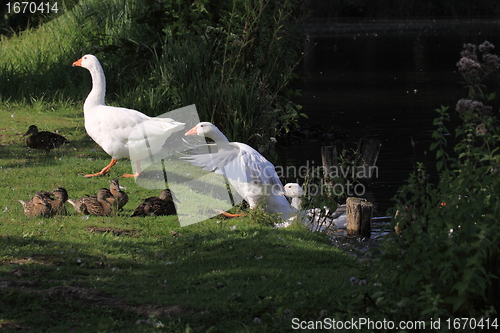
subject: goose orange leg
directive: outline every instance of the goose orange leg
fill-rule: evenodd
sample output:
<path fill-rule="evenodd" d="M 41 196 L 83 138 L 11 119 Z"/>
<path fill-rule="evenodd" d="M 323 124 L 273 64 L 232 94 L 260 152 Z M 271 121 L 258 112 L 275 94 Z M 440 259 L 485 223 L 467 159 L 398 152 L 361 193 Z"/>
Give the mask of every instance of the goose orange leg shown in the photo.
<path fill-rule="evenodd" d="M 115 159 L 111 159 L 110 163 L 99 172 L 94 174 L 88 174 L 84 176 L 88 178 L 96 176 L 101 176 L 107 174 L 112 167 L 117 163 L 117 160 Z"/>
<path fill-rule="evenodd" d="M 226 217 L 231 218 L 245 216 L 248 214 L 242 213 L 234 214 L 226 212 L 222 210 L 216 210 L 218 213 Z"/>
<path fill-rule="evenodd" d="M 131 178 L 138 177 L 141 173 L 142 172 L 140 166 L 140 162 L 138 159 L 136 162 L 136 172 L 134 174 L 130 174 L 126 173 L 122 175 L 122 177 L 126 177 Z"/>

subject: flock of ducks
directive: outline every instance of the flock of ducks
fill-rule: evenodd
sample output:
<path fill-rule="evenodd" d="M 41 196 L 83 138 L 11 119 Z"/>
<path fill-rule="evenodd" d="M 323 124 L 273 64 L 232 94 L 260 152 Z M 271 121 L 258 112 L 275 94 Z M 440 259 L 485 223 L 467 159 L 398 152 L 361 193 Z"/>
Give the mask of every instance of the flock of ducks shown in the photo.
<path fill-rule="evenodd" d="M 193 154 L 180 158 L 194 165 L 209 171 L 224 175 L 242 198 L 247 201 L 251 209 L 263 203 L 263 209 L 270 214 L 277 214 L 286 222 L 305 214 L 300 209 L 300 197 L 304 193 L 298 184 L 283 186 L 272 164 L 253 148 L 243 143 L 229 141 L 225 135 L 214 125 L 208 122 L 201 122 L 185 133 L 186 136 L 194 135 L 212 139 L 215 143 L 199 145 L 189 151 Z M 185 124 L 169 118 L 157 117 L 153 118 L 135 110 L 105 105 L 106 80 L 101 64 L 95 56 L 88 54 L 73 63 L 73 66 L 86 68 L 92 76 L 92 88 L 84 103 L 85 132 L 111 156 L 110 163 L 99 172 L 85 175 L 85 177 L 106 175 L 119 159 L 128 158 L 136 163 L 135 173 L 122 175 L 125 177 L 138 177 L 141 173 L 140 161 L 150 155 L 158 153 L 172 134 L 184 129 Z M 22 202 L 26 216 L 52 216 L 65 213 L 65 203 L 69 202 L 78 213 L 89 215 L 110 216 L 114 211 L 121 210 L 128 200 L 128 196 L 119 188 L 118 180 L 113 180 L 109 189 L 101 188 L 95 196 L 87 196 L 74 200 L 69 200 L 66 190 L 59 188 L 51 192 L 38 192 L 27 202 Z M 167 188 L 157 197 L 146 198 L 135 210 L 131 216 L 167 215 L 176 214 L 173 194 Z M 25 135 L 32 134 L 26 141 L 30 148 L 44 149 L 47 154 L 51 149 L 70 142 L 57 133 L 41 132 L 33 124 Z M 285 198 L 286 194 L 293 199 L 291 203 Z M 227 217 L 237 216 L 223 212 Z"/>
<path fill-rule="evenodd" d="M 70 199 L 65 188 L 56 188 L 52 192 L 42 191 L 35 193 L 31 199 L 27 201 L 19 200 L 23 207 L 26 217 L 52 217 L 58 215 L 67 215 L 66 202 L 72 205 L 76 212 L 84 215 L 105 216 L 110 216 L 116 212 L 122 210 L 129 200 L 128 196 L 120 187 L 118 180 L 111 180 L 110 189 L 104 188 L 99 189 L 96 195 L 87 195 L 74 200 Z M 164 189 L 158 197 L 149 197 L 143 200 L 136 208 L 130 217 L 172 215 L 176 215 L 175 198 L 169 189 Z"/>

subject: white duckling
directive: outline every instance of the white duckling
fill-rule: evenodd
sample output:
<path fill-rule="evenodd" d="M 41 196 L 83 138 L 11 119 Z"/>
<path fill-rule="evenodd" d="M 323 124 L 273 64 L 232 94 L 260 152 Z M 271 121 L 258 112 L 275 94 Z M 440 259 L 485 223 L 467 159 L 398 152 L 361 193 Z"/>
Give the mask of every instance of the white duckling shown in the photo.
<path fill-rule="evenodd" d="M 326 206 L 323 215 L 320 208 L 314 208 L 307 210 L 302 210 L 302 201 L 301 197 L 304 195 L 304 191 L 300 185 L 296 183 L 287 183 L 284 187 L 284 192 L 286 196 L 292 198 L 292 205 L 298 212 L 297 216 L 301 222 L 308 226 L 311 230 L 318 231 L 322 231 L 327 225 L 339 229 L 346 229 L 346 222 L 345 205 L 339 206 L 335 212 L 331 212 Z"/>
<path fill-rule="evenodd" d="M 292 198 L 292 202 L 291 203 L 292 207 L 296 209 L 297 211 L 301 211 L 302 209 L 301 204 L 302 206 L 302 200 L 301 198 L 305 193 L 302 187 L 297 183 L 287 183 L 284 187 L 284 192 L 285 196 Z"/>
<path fill-rule="evenodd" d="M 311 223 L 307 216 L 307 211 L 302 210 L 302 197 L 305 193 L 302 187 L 297 183 L 287 183 L 284 187 L 284 195 L 292 199 L 291 201 L 291 205 L 295 212 L 293 216 L 289 220 L 289 222 L 296 220 L 302 223 L 308 227 Z"/>
<path fill-rule="evenodd" d="M 263 209 L 270 214 L 279 214 L 282 219 L 287 220 L 293 215 L 295 211 L 283 195 L 283 186 L 275 170 L 275 166 L 253 148 L 243 143 L 235 142 L 230 142 L 227 138 L 216 126 L 209 122 L 201 122 L 184 134 L 187 135 L 195 135 L 203 137 L 207 137 L 215 141 L 215 145 L 207 145 L 213 153 L 203 153 L 182 158 L 189 161 L 194 165 L 201 167 L 206 171 L 214 171 L 227 177 L 230 183 L 243 199 L 246 200 L 251 208 L 255 208 L 259 203 L 263 203 Z M 235 216 L 223 212 L 222 213 L 227 216 Z"/>
<path fill-rule="evenodd" d="M 110 106 L 105 105 L 105 93 L 106 87 L 105 76 L 101 64 L 94 55 L 87 54 L 72 64 L 88 69 L 92 78 L 92 89 L 85 101 L 84 106 L 85 127 L 88 134 L 94 141 L 100 145 L 105 152 L 111 156 L 111 162 L 98 173 L 84 175 L 87 177 L 100 176 L 108 173 L 111 168 L 119 159 L 128 158 L 136 162 L 136 174 L 124 174 L 123 177 L 136 177 L 141 173 L 140 160 L 152 154 L 158 153 L 167 139 L 171 134 L 184 129 L 184 123 L 177 122 L 169 118 L 150 117 L 138 111 L 130 109 Z"/>

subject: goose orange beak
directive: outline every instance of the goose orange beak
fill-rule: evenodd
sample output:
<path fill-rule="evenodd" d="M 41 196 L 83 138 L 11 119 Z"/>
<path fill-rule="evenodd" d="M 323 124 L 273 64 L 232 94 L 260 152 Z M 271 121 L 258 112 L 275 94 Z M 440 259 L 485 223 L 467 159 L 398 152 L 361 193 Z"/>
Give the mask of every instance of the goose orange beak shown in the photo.
<path fill-rule="evenodd" d="M 185 136 L 190 135 L 197 135 L 197 128 L 196 126 L 194 127 L 187 132 L 186 131 Z"/>
<path fill-rule="evenodd" d="M 82 64 L 82 58 L 78 59 L 80 60 L 75 61 L 72 65 L 73 66 L 79 66 L 81 67 L 82 66 L 81 62 Z"/>

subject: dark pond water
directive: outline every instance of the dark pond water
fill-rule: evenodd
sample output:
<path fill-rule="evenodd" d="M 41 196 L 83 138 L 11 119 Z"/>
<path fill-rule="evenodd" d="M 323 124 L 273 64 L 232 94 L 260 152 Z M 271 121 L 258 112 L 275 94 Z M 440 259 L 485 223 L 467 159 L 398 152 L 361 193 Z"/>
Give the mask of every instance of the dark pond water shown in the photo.
<path fill-rule="evenodd" d="M 431 142 L 432 122 L 436 115 L 434 110 L 442 105 L 449 106 L 453 110 L 458 100 L 467 96 L 467 91 L 460 82 L 462 78 L 456 67 L 464 43 L 479 44 L 487 40 L 500 48 L 500 20 L 494 21 L 436 21 L 432 20 L 412 21 L 358 21 L 314 20 L 304 25 L 304 32 L 308 35 L 304 45 L 306 53 L 298 70 L 303 77 L 299 87 L 303 96 L 297 100 L 310 119 L 301 122 L 303 128 L 336 132 L 337 144 L 354 145 L 358 139 L 365 136 L 373 137 L 383 142 L 377 163 L 378 176 L 367 188 L 366 196 L 376 203 L 381 214 L 391 205 L 391 198 L 413 169 L 415 161 L 426 162 L 429 171 L 434 172 L 433 153 L 425 154 Z M 283 165 L 321 165 L 321 146 L 330 145 L 334 140 L 313 137 L 296 142 L 280 150 Z M 412 139 L 415 143 L 415 149 L 411 143 Z"/>

